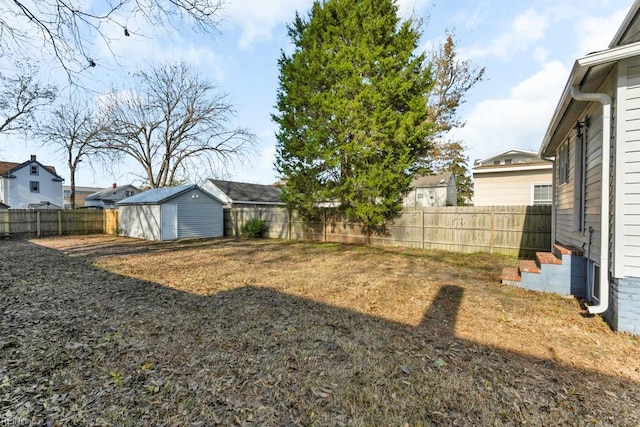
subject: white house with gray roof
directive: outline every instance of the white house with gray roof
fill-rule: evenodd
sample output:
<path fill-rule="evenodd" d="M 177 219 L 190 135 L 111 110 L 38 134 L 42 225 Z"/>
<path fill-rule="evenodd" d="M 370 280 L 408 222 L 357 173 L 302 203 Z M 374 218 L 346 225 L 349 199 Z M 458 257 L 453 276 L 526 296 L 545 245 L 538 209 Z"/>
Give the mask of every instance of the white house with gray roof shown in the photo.
<path fill-rule="evenodd" d="M 226 207 L 241 206 L 249 207 L 272 206 L 283 206 L 286 204 L 282 201 L 281 194 L 281 190 L 276 186 L 229 181 L 213 179 L 208 179 L 202 186 L 203 189 L 214 195 L 224 202 Z"/>
<path fill-rule="evenodd" d="M 37 160 L 36 156 L 32 155 L 29 160 L 22 163 L 6 162 L 0 161 L 0 201 L 12 209 L 49 209 L 53 208 L 60 209 L 63 204 L 63 197 L 62 184 L 64 180 L 56 171 L 53 166 L 45 166 Z"/>
<path fill-rule="evenodd" d="M 483 159 L 479 159 L 474 162 L 472 171 L 474 183 L 474 191 L 473 202 L 474 206 L 512 206 L 545 205 L 551 204 L 552 186 L 552 162 L 540 159 L 537 152 L 517 149 L 511 149 L 493 155 Z"/>
<path fill-rule="evenodd" d="M 109 209 L 113 209 L 117 208 L 116 203 L 124 199 L 135 195 L 141 192 L 141 190 L 131 184 L 119 186 L 115 183 L 109 188 L 98 191 L 86 196 L 84 199 L 84 206 L 89 207 Z"/>
<path fill-rule="evenodd" d="M 405 197 L 402 205 L 406 208 L 435 207 L 440 206 L 453 206 L 457 205 L 457 189 L 454 175 L 450 171 L 442 174 L 419 176 L 414 179 L 410 185 L 410 190 Z"/>

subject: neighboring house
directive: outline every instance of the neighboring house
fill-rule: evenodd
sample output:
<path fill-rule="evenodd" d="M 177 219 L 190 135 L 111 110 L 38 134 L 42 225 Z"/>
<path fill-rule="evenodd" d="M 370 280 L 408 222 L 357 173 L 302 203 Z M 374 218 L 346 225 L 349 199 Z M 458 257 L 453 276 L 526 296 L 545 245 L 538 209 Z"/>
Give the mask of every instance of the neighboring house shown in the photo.
<path fill-rule="evenodd" d="M 562 256 L 562 261 L 543 256 L 535 276 L 520 268 L 520 286 L 585 296 L 591 303 L 588 309 L 591 314 L 603 314 L 614 329 L 640 335 L 640 179 L 640 152 L 639 148 L 640 120 L 640 0 L 636 0 L 608 48 L 577 59 L 554 112 L 540 149 L 541 157 L 555 159 L 553 180 L 554 192 L 552 223 L 552 239 L 555 253 Z M 535 285 L 536 280 L 541 280 L 541 285 Z"/>
<path fill-rule="evenodd" d="M 448 206 L 453 206 L 457 205 L 457 191 L 454 173 L 448 172 L 443 174 L 420 176 L 415 178 L 410 185 L 410 190 L 405 197 L 402 205 L 407 208 L 427 207 Z"/>
<path fill-rule="evenodd" d="M 120 235 L 151 240 L 174 240 L 184 238 L 198 238 L 219 237 L 223 235 L 223 202 L 213 195 L 195 185 L 188 184 L 175 187 L 167 187 L 148 190 L 118 202 Z"/>
<path fill-rule="evenodd" d="M 3 204 L 5 203 L 0 202 L 0 210 L 5 210 L 9 209 L 9 205 Z"/>
<path fill-rule="evenodd" d="M 84 198 L 84 207 L 88 207 L 110 209 L 116 209 L 117 207 L 116 203 L 126 198 L 131 197 L 141 192 L 141 190 L 129 184 L 129 185 L 118 186 L 114 183 L 111 187 L 94 193 L 89 195 Z"/>
<path fill-rule="evenodd" d="M 33 206 L 48 208 L 53 204 L 58 209 L 63 203 L 62 183 L 64 179 L 58 175 L 53 166 L 46 166 L 37 161 L 36 156 L 32 155 L 30 160 L 22 163 L 0 162 L 0 201 L 12 209 L 27 209 Z"/>
<path fill-rule="evenodd" d="M 97 187 L 75 186 L 75 197 L 76 207 L 80 207 L 84 206 L 84 201 L 86 196 L 93 194 L 100 191 L 105 189 L 102 187 Z M 71 209 L 71 202 L 70 198 L 71 192 L 71 187 L 64 185 L 63 188 L 63 209 Z"/>
<path fill-rule="evenodd" d="M 283 206 L 286 204 L 282 201 L 281 194 L 281 190 L 277 187 L 273 185 L 265 185 L 210 179 L 208 179 L 202 186 L 202 188 L 217 197 L 225 203 L 225 207 L 242 206 L 248 207 L 271 206 Z"/>
<path fill-rule="evenodd" d="M 480 160 L 476 160 L 472 169 L 474 184 L 474 190 L 473 205 L 478 206 L 537 205 L 552 204 L 552 162 L 540 159 L 537 152 L 513 149 Z"/>

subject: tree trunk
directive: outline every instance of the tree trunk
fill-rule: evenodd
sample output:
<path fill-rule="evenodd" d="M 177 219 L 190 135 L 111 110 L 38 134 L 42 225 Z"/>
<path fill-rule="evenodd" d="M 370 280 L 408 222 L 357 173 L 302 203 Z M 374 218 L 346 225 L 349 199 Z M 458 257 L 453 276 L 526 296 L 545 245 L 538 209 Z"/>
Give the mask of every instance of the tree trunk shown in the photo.
<path fill-rule="evenodd" d="M 70 199 L 71 209 L 76 209 L 76 204 L 75 183 L 75 167 L 70 167 Z"/>

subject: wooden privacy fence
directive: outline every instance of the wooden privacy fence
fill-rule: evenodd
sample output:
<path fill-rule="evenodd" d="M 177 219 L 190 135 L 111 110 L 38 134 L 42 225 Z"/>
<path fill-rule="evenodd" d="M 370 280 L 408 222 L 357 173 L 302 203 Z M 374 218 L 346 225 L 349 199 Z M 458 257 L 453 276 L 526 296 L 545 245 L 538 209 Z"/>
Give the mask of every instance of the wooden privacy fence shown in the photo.
<path fill-rule="evenodd" d="M 22 210 L 0 210 L 0 234 L 21 237 L 39 237 L 59 235 L 95 234 L 105 232 L 105 220 L 108 216 L 107 211 L 82 209 L 76 210 L 35 210 L 26 209 Z"/>
<path fill-rule="evenodd" d="M 319 219 L 314 221 L 305 220 L 298 214 L 281 207 L 252 207 L 224 209 L 225 236 L 238 236 L 243 224 L 253 218 L 261 218 L 267 226 L 267 237 L 285 239 L 348 243 L 367 243 L 391 246 L 402 246 L 427 249 L 440 249 L 459 252 L 483 252 L 498 253 L 523 257 L 532 257 L 536 251 L 548 251 L 551 246 L 551 206 L 491 206 L 487 207 L 444 207 L 402 211 L 395 220 L 381 230 L 368 234 L 360 224 L 348 221 L 334 210 L 325 210 Z M 0 235 L 8 235 L 29 237 L 96 233 L 119 234 L 118 210 L 8 210 L 0 211 Z"/>
<path fill-rule="evenodd" d="M 402 211 L 396 219 L 381 230 L 368 235 L 360 224 L 347 221 L 339 214 L 330 210 L 323 211 L 321 219 L 314 221 L 305 221 L 298 214 L 279 207 L 268 207 L 233 208 L 225 210 L 225 236 L 237 236 L 242 225 L 251 218 L 261 218 L 267 226 L 267 237 L 289 239 L 349 243 L 370 243 L 379 245 L 400 246 L 428 249 L 440 249 L 459 252 L 489 252 L 530 258 L 537 251 L 548 251 L 551 246 L 551 206 L 489 206 L 485 207 L 444 207 Z"/>

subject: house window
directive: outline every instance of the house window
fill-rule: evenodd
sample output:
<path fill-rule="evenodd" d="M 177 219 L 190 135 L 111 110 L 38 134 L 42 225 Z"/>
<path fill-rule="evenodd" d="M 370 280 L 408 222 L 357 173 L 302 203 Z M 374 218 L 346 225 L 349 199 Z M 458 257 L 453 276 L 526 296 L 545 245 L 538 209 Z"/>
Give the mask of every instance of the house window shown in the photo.
<path fill-rule="evenodd" d="M 511 159 L 505 159 L 504 163 L 507 164 L 512 164 L 513 162 L 513 160 Z"/>
<path fill-rule="evenodd" d="M 39 169 L 37 165 L 31 165 L 30 168 L 30 175 L 39 175 Z"/>
<path fill-rule="evenodd" d="M 494 160 L 493 164 L 496 165 L 500 165 L 500 160 Z"/>
<path fill-rule="evenodd" d="M 37 181 L 30 181 L 30 192 L 35 193 L 39 193 L 39 182 Z"/>
<path fill-rule="evenodd" d="M 130 197 L 134 195 L 136 193 L 132 190 L 126 190 L 125 193 L 125 197 Z"/>
<path fill-rule="evenodd" d="M 548 205 L 552 204 L 552 184 L 533 184 L 533 190 L 532 205 Z"/>
<path fill-rule="evenodd" d="M 587 287 L 588 299 L 594 302 L 599 302 L 600 290 L 600 266 L 592 260 L 588 260 L 587 272 L 589 276 L 587 280 Z"/>

